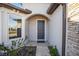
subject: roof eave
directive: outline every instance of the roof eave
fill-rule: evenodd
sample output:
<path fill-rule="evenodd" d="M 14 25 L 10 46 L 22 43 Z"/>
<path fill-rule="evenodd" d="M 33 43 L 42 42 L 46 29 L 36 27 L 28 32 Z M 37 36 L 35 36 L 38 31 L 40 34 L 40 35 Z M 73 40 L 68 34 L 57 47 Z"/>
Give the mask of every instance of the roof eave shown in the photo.
<path fill-rule="evenodd" d="M 47 14 L 52 14 L 57 8 L 60 4 L 61 3 L 51 3 L 51 4 L 48 9 L 47 12 Z"/>
<path fill-rule="evenodd" d="M 12 10 L 13 9 L 20 11 L 21 13 L 28 14 L 32 13 L 33 12 L 27 9 L 23 9 L 14 5 L 13 5 L 9 3 L 0 3 L 0 7 L 4 7 Z"/>

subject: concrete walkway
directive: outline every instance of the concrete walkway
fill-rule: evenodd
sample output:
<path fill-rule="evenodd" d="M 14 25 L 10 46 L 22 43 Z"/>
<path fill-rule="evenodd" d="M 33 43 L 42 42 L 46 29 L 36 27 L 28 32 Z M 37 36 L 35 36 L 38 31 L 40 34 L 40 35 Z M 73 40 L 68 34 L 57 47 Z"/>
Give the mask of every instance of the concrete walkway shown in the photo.
<path fill-rule="evenodd" d="M 36 52 L 36 56 L 50 56 L 48 48 L 48 44 L 46 43 L 40 43 L 34 42 L 30 42 L 25 46 L 31 46 L 29 45 L 33 46 L 37 46 Z"/>
<path fill-rule="evenodd" d="M 50 56 L 48 48 L 47 44 L 46 46 L 45 43 L 39 43 L 38 47 L 37 45 L 36 56 Z"/>

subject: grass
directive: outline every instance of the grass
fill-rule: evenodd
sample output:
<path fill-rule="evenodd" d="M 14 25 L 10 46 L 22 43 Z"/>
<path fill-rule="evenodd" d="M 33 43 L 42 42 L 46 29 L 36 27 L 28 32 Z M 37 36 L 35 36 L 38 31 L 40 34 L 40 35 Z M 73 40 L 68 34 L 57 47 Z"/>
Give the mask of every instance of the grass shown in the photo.
<path fill-rule="evenodd" d="M 54 49 L 52 46 L 48 46 L 49 50 L 51 56 L 58 56 L 57 48 L 55 47 Z"/>

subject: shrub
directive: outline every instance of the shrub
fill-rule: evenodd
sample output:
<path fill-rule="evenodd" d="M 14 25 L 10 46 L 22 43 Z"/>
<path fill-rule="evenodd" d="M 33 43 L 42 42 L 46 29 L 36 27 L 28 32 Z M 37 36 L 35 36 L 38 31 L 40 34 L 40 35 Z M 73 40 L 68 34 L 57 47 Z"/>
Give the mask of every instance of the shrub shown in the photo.
<path fill-rule="evenodd" d="M 15 46 L 16 46 L 16 41 L 12 41 L 12 45 Z"/>
<path fill-rule="evenodd" d="M 0 45 L 0 50 L 3 51 L 7 51 L 7 55 L 14 56 L 18 55 L 17 54 L 17 50 L 11 50 L 4 46 L 5 45 Z"/>
<path fill-rule="evenodd" d="M 57 48 L 56 47 L 48 46 L 49 50 L 51 56 L 57 56 L 58 55 Z"/>
<path fill-rule="evenodd" d="M 0 50 L 9 51 L 9 49 L 3 45 L 0 45 Z"/>
<path fill-rule="evenodd" d="M 9 51 L 8 54 L 10 56 L 17 56 L 17 50 L 11 50 L 13 51 Z"/>

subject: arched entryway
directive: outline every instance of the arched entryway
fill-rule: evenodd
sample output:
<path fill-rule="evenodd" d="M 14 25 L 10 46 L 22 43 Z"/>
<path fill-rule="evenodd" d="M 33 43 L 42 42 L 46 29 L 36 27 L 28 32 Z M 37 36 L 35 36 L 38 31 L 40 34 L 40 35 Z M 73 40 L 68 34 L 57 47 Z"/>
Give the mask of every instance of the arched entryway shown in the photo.
<path fill-rule="evenodd" d="M 35 15 L 30 15 L 32 16 L 28 17 L 27 21 L 28 23 L 28 36 L 30 41 L 48 41 L 48 22 L 49 20 L 47 16 L 40 14 L 33 14 Z"/>

